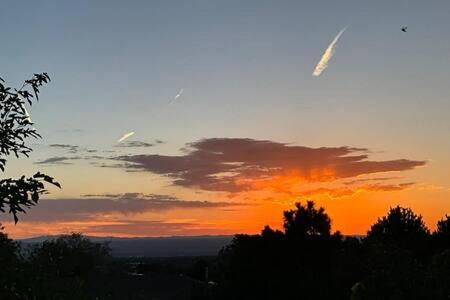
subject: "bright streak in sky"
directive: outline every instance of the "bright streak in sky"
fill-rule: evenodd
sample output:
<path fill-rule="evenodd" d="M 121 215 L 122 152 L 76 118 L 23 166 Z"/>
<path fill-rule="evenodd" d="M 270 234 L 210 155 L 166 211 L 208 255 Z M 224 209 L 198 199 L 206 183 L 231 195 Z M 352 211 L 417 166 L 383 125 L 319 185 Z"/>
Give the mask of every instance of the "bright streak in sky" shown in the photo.
<path fill-rule="evenodd" d="M 328 66 L 329 60 L 333 57 L 337 43 L 339 39 L 345 31 L 346 27 L 339 32 L 330 44 L 324 53 L 321 59 L 314 70 L 312 75 L 317 77 L 321 75 L 321 74 Z"/>
<path fill-rule="evenodd" d="M 129 133 L 125 133 L 118 141 L 119 143 L 123 141 L 131 136 L 135 134 L 135 132 L 127 132 Z"/>

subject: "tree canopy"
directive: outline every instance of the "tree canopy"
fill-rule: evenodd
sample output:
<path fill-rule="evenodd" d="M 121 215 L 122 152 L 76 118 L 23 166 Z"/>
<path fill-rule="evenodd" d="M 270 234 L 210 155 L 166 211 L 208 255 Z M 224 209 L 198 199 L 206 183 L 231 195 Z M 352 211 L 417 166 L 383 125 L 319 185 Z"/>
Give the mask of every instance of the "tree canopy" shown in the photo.
<path fill-rule="evenodd" d="M 438 222 L 437 229 L 432 235 L 420 216 L 414 213 L 410 208 L 396 207 L 392 208 L 372 226 L 365 237 L 344 237 L 338 232 L 331 232 L 331 219 L 322 207 L 317 208 L 312 200 L 305 203 L 295 203 L 295 209 L 284 212 L 283 226 L 284 231 L 275 230 L 266 225 L 258 235 L 236 235 L 232 243 L 221 251 L 218 275 L 218 281 L 223 283 L 216 295 L 217 299 L 445 299 L 450 295 L 448 285 L 450 273 L 448 268 L 450 243 L 449 226 L 450 218 L 447 216 Z"/>

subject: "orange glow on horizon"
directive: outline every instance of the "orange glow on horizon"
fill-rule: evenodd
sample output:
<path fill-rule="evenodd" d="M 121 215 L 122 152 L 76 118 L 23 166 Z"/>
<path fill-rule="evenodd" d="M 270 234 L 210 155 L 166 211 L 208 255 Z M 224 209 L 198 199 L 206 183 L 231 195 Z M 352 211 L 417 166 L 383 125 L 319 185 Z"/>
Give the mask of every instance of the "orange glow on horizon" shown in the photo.
<path fill-rule="evenodd" d="M 22 238 L 45 235 L 55 235 L 63 233 L 79 232 L 92 236 L 119 236 L 124 237 L 208 235 L 246 233 L 252 234 L 259 233 L 266 224 L 275 229 L 282 229 L 283 212 L 294 208 L 294 203 L 312 199 L 318 207 L 323 206 L 332 220 L 332 228 L 346 234 L 365 234 L 373 223 L 388 212 L 389 208 L 398 205 L 411 208 L 418 214 L 422 214 L 428 227 L 432 230 L 436 227 L 436 221 L 443 217 L 441 205 L 430 205 L 426 202 L 416 200 L 430 198 L 440 201 L 446 200 L 449 192 L 445 188 L 420 184 L 415 185 L 407 183 L 394 185 L 363 184 L 358 186 L 350 185 L 328 184 L 324 186 L 309 183 L 294 171 L 287 176 L 275 176 L 266 180 L 257 180 L 247 179 L 239 182 L 243 184 L 251 185 L 253 189 L 231 195 L 224 193 L 220 197 L 212 192 L 210 201 L 228 201 L 235 202 L 237 206 L 200 208 L 180 208 L 164 211 L 98 213 L 90 215 L 84 220 L 65 220 L 46 222 L 31 222 L 21 218 L 16 226 L 11 221 L 3 222 L 6 231 L 12 238 Z M 333 174 L 323 172 L 315 174 Z M 33 207 L 28 214 L 32 215 Z M 307 186 L 313 186 L 308 191 Z M 249 203 L 244 206 L 239 203 Z M 195 194 L 191 197 L 199 197 Z"/>

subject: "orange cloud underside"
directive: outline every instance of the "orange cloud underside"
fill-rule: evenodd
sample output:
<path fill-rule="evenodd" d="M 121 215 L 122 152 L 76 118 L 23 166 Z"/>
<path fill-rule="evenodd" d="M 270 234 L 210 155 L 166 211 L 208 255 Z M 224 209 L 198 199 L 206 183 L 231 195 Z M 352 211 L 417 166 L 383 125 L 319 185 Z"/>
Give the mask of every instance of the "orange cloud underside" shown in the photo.
<path fill-rule="evenodd" d="M 237 177 L 234 182 L 238 186 L 245 190 L 267 190 L 279 193 L 291 194 L 300 187 L 310 182 L 330 182 L 336 179 L 336 171 L 331 168 L 315 168 L 310 170 L 306 173 L 301 171 L 302 170 L 294 169 L 286 170 L 273 175 L 268 178 L 251 178 Z"/>
<path fill-rule="evenodd" d="M 120 213 L 92 215 L 90 219 L 77 221 L 56 221 L 47 223 L 22 221 L 15 225 L 11 222 L 4 222 L 7 231 L 12 237 L 19 238 L 48 234 L 50 235 L 63 233 L 78 232 L 94 236 L 123 236 L 127 237 L 140 236 L 198 235 L 213 234 L 257 233 L 267 224 L 275 228 L 282 228 L 282 215 L 285 210 L 292 209 L 295 202 L 313 199 L 319 205 L 325 207 L 333 222 L 333 230 L 339 230 L 345 234 L 364 234 L 377 219 L 386 213 L 389 208 L 398 204 L 409 207 L 422 215 L 430 228 L 435 228 L 436 221 L 441 217 L 442 207 L 435 207 L 416 201 L 427 197 L 448 198 L 449 191 L 445 189 L 431 189 L 417 188 L 410 184 L 403 184 L 389 186 L 375 185 L 367 185 L 351 187 L 322 188 L 312 189 L 308 192 L 295 194 L 291 192 L 305 179 L 296 176 L 278 176 L 270 180 L 251 182 L 261 188 L 257 190 L 252 190 L 234 195 L 233 201 L 240 202 L 244 201 L 253 205 L 222 208 L 196 209 L 176 209 L 165 212 L 150 212 L 127 214 Z"/>

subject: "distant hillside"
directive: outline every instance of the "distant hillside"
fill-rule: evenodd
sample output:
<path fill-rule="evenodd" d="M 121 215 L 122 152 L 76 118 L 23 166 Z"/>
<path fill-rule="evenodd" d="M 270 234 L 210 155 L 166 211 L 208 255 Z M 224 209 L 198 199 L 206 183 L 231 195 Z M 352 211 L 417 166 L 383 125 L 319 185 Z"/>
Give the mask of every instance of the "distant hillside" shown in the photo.
<path fill-rule="evenodd" d="M 231 242 L 233 236 L 188 236 L 184 237 L 156 237 L 134 238 L 99 237 L 87 237 L 96 242 L 108 242 L 112 251 L 112 255 L 118 257 L 138 257 L 142 256 L 153 257 L 195 256 L 206 256 L 217 255 L 220 249 Z M 41 243 L 48 239 L 56 238 L 56 236 L 42 236 L 40 237 L 18 240 L 26 247 L 36 243 Z"/>

